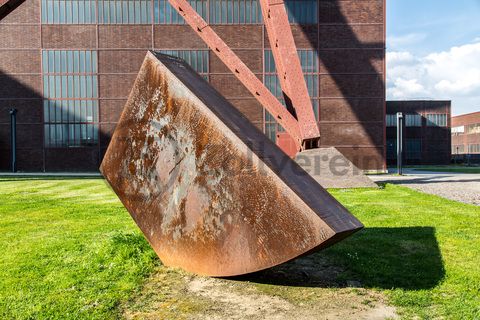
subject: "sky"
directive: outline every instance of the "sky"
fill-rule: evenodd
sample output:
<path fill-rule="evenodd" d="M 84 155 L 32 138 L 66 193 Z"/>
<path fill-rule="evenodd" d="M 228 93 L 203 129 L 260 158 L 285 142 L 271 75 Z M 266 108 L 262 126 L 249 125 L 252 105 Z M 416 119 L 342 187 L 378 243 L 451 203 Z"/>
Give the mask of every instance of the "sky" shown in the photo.
<path fill-rule="evenodd" d="M 456 115 L 473 112 L 480 111 L 480 0 L 458 0 L 454 1 L 440 0 L 387 0 L 387 100 L 421 99 L 452 100 L 452 114 Z"/>

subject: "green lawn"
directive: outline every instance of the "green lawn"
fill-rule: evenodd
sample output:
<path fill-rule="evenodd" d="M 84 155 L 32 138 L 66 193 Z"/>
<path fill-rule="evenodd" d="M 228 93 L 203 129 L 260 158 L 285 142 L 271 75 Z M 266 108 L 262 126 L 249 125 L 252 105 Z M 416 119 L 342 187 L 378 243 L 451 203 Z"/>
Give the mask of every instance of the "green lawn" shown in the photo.
<path fill-rule="evenodd" d="M 160 303 L 182 304 L 175 312 L 194 312 L 202 307 L 179 299 L 170 292 L 184 293 L 177 286 L 183 276 L 176 271 L 163 268 L 121 204 L 101 179 L 22 179 L 0 178 L 0 249 L 3 253 L 0 260 L 0 318 L 45 319 L 102 319 L 117 318 L 122 315 L 121 307 L 139 292 L 151 272 L 163 272 L 157 281 L 166 281 L 162 291 L 158 292 Z M 339 284 L 348 279 L 356 279 L 365 287 L 384 293 L 405 319 L 409 319 L 416 315 L 423 319 L 439 318 L 450 319 L 480 319 L 480 208 L 419 193 L 403 187 L 388 185 L 384 189 L 350 190 L 332 190 L 333 195 L 343 203 L 366 225 L 366 229 L 344 241 L 311 257 L 327 257 L 343 270 L 336 279 Z M 307 299 L 302 286 L 282 286 L 278 284 L 258 283 L 258 290 L 293 300 Z M 164 318 L 173 318 L 167 313 Z"/>
<path fill-rule="evenodd" d="M 461 173 L 480 173 L 480 167 L 473 167 L 459 166 L 455 166 L 451 165 L 453 166 L 426 166 L 414 167 L 414 170 L 419 171 L 444 172 Z"/>
<path fill-rule="evenodd" d="M 0 180 L 0 249 L 3 253 L 0 261 L 0 318 L 46 319 L 87 318 L 105 319 L 118 316 L 118 304 L 123 299 L 127 299 L 132 292 L 153 269 L 158 260 L 116 197 L 101 179 L 49 180 L 24 180 L 10 181 L 6 178 Z"/>

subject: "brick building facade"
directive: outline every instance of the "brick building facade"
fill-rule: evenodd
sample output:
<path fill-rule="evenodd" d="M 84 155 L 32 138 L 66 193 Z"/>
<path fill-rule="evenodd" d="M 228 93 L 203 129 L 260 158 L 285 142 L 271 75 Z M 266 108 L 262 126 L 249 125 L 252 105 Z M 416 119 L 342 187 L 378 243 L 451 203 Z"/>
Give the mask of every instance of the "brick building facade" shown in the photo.
<path fill-rule="evenodd" d="M 389 165 L 396 163 L 397 155 L 397 112 L 402 112 L 404 117 L 403 138 L 403 163 L 407 165 L 442 165 L 449 164 L 451 159 L 451 101 L 387 101 L 386 129 L 387 145 L 387 162 Z"/>
<path fill-rule="evenodd" d="M 480 112 L 476 112 L 453 117 L 452 118 L 452 155 L 455 161 L 461 161 L 467 163 L 480 163 Z"/>
<path fill-rule="evenodd" d="M 26 0 L 0 21 L 0 170 L 8 170 L 10 149 L 8 109 L 18 109 L 18 169 L 22 171 L 90 171 L 97 170 L 137 73 L 147 50 L 162 50 L 185 59 L 259 128 L 274 140 L 278 127 L 273 119 L 172 9 L 166 0 Z M 385 0 L 288 0 L 287 4 L 293 32 L 320 127 L 322 145 L 336 147 L 363 170 L 385 171 Z M 278 92 L 278 84 L 266 32 L 263 25 L 257 0 L 191 0 L 192 4 L 214 28 L 222 38 L 273 92 Z"/>

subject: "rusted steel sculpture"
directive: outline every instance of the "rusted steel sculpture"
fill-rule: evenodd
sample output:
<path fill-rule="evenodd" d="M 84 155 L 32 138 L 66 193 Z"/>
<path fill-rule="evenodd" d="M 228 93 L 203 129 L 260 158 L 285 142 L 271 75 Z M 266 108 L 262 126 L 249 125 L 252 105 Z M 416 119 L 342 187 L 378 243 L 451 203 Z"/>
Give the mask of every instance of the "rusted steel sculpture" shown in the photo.
<path fill-rule="evenodd" d="M 288 132 L 285 139 L 293 153 L 289 156 L 273 143 L 200 76 L 181 60 L 152 52 L 147 54 L 103 161 L 101 171 L 141 229 L 164 264 L 178 267 L 200 274 L 214 276 L 231 276 L 249 273 L 268 268 L 333 244 L 363 227 L 361 223 L 330 195 L 290 157 L 303 150 L 312 149 L 306 157 L 314 157 L 320 135 L 298 57 L 283 0 L 260 0 L 263 15 L 286 104 L 286 109 L 185 0 L 169 0 L 170 3 L 231 71 Z"/>
<path fill-rule="evenodd" d="M 101 171 L 165 265 L 180 267 L 188 271 L 211 276 L 233 276 L 265 269 L 287 261 L 306 253 L 326 247 L 362 228 L 362 224 L 289 157 L 284 153 L 199 75 L 180 59 L 150 52 L 146 56 L 103 161 Z"/>

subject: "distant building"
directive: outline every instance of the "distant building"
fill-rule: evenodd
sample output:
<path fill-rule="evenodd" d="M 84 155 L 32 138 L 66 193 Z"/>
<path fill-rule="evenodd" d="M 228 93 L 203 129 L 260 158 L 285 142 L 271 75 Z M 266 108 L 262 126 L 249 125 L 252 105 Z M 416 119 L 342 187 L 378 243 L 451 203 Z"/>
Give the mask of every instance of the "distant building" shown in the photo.
<path fill-rule="evenodd" d="M 452 155 L 455 161 L 470 162 L 480 162 L 480 112 L 476 112 L 453 117 L 452 118 Z"/>
<path fill-rule="evenodd" d="M 397 121 L 396 117 L 397 112 L 402 112 L 404 116 L 404 159 L 403 163 L 407 165 L 417 165 L 421 164 L 438 165 L 449 164 L 451 160 L 451 101 L 387 101 L 386 116 L 387 158 L 387 163 L 391 165 L 396 163 L 397 155 Z"/>

